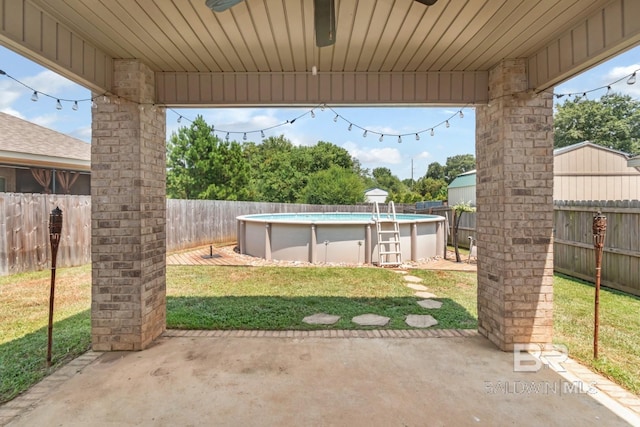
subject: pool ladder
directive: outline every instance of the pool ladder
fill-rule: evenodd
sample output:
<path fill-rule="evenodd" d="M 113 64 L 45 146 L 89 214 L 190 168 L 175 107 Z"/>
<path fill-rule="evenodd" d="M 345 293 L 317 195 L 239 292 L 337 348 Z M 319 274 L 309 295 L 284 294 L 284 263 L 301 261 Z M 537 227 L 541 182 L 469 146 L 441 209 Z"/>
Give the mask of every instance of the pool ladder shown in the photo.
<path fill-rule="evenodd" d="M 387 214 L 380 214 L 378 202 L 374 202 L 374 210 L 373 215 L 377 230 L 378 240 L 378 265 L 382 267 L 387 266 L 397 266 L 402 264 L 400 242 L 399 224 L 396 215 L 394 202 L 391 200 L 388 204 Z"/>

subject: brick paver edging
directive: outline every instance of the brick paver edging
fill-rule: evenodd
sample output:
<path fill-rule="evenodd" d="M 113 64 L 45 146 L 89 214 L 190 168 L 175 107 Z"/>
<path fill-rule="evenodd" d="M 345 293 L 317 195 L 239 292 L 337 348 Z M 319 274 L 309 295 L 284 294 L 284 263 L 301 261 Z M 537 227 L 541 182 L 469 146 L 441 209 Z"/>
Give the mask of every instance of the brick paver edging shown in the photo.
<path fill-rule="evenodd" d="M 6 425 L 19 415 L 33 407 L 44 397 L 48 395 L 61 384 L 71 378 L 100 356 L 101 352 L 89 351 L 74 359 L 50 375 L 44 378 L 38 383 L 22 394 L 14 399 L 1 405 L 0 406 L 0 426 Z"/>
<path fill-rule="evenodd" d="M 405 330 L 383 329 L 359 330 L 297 330 L 275 331 L 253 330 L 183 330 L 169 329 L 162 336 L 167 337 L 245 337 L 249 338 L 254 337 L 287 338 L 449 338 L 472 337 L 478 336 L 477 330 L 467 329 L 409 329 Z"/>

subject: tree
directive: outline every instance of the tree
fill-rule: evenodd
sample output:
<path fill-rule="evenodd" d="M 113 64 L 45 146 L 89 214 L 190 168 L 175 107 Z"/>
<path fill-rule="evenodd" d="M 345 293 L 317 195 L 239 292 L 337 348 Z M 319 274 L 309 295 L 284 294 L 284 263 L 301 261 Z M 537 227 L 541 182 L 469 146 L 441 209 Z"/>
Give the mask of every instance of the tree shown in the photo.
<path fill-rule="evenodd" d="M 599 100 L 578 99 L 566 100 L 562 105 L 558 105 L 556 114 L 554 116 L 554 147 L 559 148 L 586 141 L 627 153 L 635 153 L 640 152 L 640 101 L 634 100 L 629 95 L 615 94 L 602 96 Z"/>
<path fill-rule="evenodd" d="M 474 155 L 470 154 L 466 154 L 462 155 L 457 155 L 447 158 L 446 164 L 444 167 L 445 182 L 449 185 L 456 177 L 462 173 L 467 172 L 476 168 L 476 164 Z"/>
<path fill-rule="evenodd" d="M 400 180 L 397 176 L 393 175 L 390 169 L 383 167 L 373 168 L 372 174 L 375 181 L 375 185 L 382 189 L 386 190 L 390 193 L 394 193 L 398 194 L 406 191 L 406 187 Z"/>
<path fill-rule="evenodd" d="M 333 204 L 346 205 L 364 202 L 364 186 L 359 176 L 353 171 L 334 165 L 328 169 L 319 171 L 309 176 L 308 183 L 302 192 L 299 202 L 311 204 Z"/>
<path fill-rule="evenodd" d="M 444 180 L 445 178 L 445 168 L 440 163 L 436 162 L 433 162 L 428 165 L 427 173 L 426 171 L 425 177 L 427 178 L 431 178 L 435 180 Z"/>
<path fill-rule="evenodd" d="M 243 157 L 241 147 L 237 142 L 230 143 L 222 141 L 212 134 L 209 127 L 200 115 L 187 127 L 181 127 L 178 132 L 172 134 L 167 144 L 167 195 L 172 198 L 198 199 L 239 200 L 248 200 L 252 197 L 249 188 L 249 173 L 248 166 Z"/>
<path fill-rule="evenodd" d="M 422 197 L 422 200 L 447 200 L 447 184 L 444 179 L 436 179 L 429 177 L 425 176 L 417 181 L 416 185 L 414 187 L 415 191 L 419 193 Z"/>

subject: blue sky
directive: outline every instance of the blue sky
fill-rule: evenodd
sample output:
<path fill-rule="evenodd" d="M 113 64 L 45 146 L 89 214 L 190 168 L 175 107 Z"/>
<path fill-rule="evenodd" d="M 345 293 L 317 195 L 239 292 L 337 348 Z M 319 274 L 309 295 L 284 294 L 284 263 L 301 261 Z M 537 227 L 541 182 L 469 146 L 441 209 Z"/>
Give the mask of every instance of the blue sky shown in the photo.
<path fill-rule="evenodd" d="M 471 106 L 435 107 L 385 108 L 373 107 L 314 109 L 315 118 L 311 118 L 310 108 L 247 108 L 175 109 L 176 113 L 167 110 L 167 138 L 181 126 L 189 125 L 187 119 L 194 119 L 199 113 L 216 128 L 240 133 L 230 135 L 231 139 L 243 141 L 243 132 L 258 131 L 287 121 L 306 113 L 292 124 L 288 124 L 265 132 L 266 136 L 283 135 L 295 144 L 311 145 L 320 140 L 330 142 L 347 149 L 366 168 L 387 167 L 401 179 L 409 178 L 413 175 L 415 179 L 423 177 L 430 162 L 445 163 L 447 158 L 458 154 L 475 154 L 475 112 Z M 77 112 L 72 109 L 73 103 L 62 101 L 63 110 L 56 110 L 56 98 L 75 100 L 89 99 L 91 95 L 88 90 L 5 48 L 0 46 L 0 70 L 41 93 L 37 102 L 31 101 L 32 91 L 5 76 L 0 76 L 0 111 L 4 112 L 89 142 L 91 137 L 91 114 L 89 101 L 80 102 Z M 640 47 L 636 47 L 556 87 L 554 93 L 582 93 L 611 83 L 640 68 Z M 624 80 L 611 87 L 615 91 L 629 94 L 636 99 L 640 99 L 640 82 L 630 86 Z M 398 138 L 386 136 L 381 143 L 378 135 L 372 132 L 387 134 L 408 134 L 398 144 Z M 260 142 L 259 132 L 247 134 L 248 140 Z M 606 93 L 605 89 L 588 94 L 589 98 L 597 98 Z M 426 130 L 417 141 L 414 134 Z M 370 130 L 365 138 L 361 128 Z M 457 113 L 461 108 L 464 114 L 462 119 Z M 443 123 L 448 119 L 450 125 L 447 129 Z M 353 123 L 352 131 L 348 131 L 349 123 Z M 430 136 L 430 128 L 434 128 L 434 135 Z M 49 94 L 55 98 L 48 98 L 42 94 Z M 341 116 L 334 123 L 336 113 Z M 185 118 L 178 124 L 181 114 Z"/>

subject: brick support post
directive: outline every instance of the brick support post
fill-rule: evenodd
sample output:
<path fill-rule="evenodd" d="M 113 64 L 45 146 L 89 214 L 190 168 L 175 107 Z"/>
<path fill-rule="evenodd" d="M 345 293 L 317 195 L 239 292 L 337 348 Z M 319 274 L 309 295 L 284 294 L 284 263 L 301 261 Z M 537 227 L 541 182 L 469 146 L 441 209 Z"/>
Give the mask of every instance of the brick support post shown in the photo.
<path fill-rule="evenodd" d="M 477 108 L 476 121 L 478 268 L 478 331 L 504 351 L 512 350 L 515 344 L 546 344 L 552 341 L 553 313 L 553 244 L 552 240 L 553 220 L 553 109 L 553 97 L 547 93 L 535 94 L 527 93 L 527 77 L 525 60 L 505 60 L 489 73 L 490 104 Z"/>
<path fill-rule="evenodd" d="M 165 111 L 161 108 L 152 108 L 155 92 L 153 71 L 137 60 L 115 60 L 112 96 L 98 98 L 92 113 L 92 305 L 91 309 L 93 349 L 99 351 L 126 350 L 142 350 L 165 330 L 166 238 L 165 224 L 166 212 Z"/>

